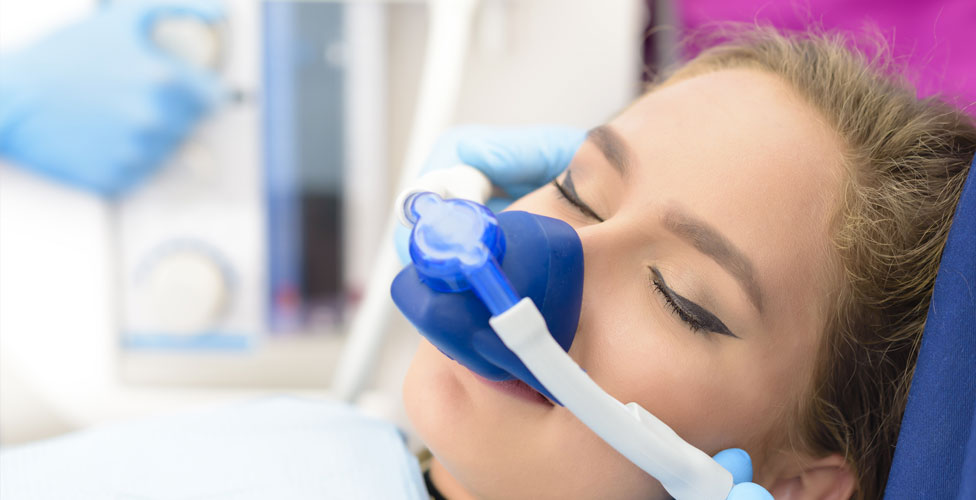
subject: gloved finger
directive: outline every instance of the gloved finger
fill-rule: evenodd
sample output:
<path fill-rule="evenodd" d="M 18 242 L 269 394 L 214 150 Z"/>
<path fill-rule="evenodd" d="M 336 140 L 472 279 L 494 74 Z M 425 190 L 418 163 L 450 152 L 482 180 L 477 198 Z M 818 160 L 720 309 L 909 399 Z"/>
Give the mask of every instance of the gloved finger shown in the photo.
<path fill-rule="evenodd" d="M 720 452 L 713 457 L 718 463 L 732 474 L 734 484 L 737 484 L 751 481 L 753 476 L 751 460 L 747 452 L 738 448 L 730 448 Z"/>
<path fill-rule="evenodd" d="M 432 171 L 449 168 L 462 163 L 457 153 L 457 145 L 465 136 L 473 134 L 481 134 L 487 127 L 479 125 L 464 125 L 452 127 L 440 134 L 425 159 L 424 165 L 420 173 L 421 176 Z"/>
<path fill-rule="evenodd" d="M 149 110 L 147 114 L 153 118 L 146 128 L 151 127 L 153 132 L 176 136 L 180 138 L 186 135 L 199 119 L 214 109 L 226 94 L 225 89 L 215 75 L 208 71 L 175 59 L 166 57 L 155 60 L 147 68 L 145 78 L 150 81 L 142 83 L 146 87 L 141 96 L 146 102 L 142 105 Z"/>
<path fill-rule="evenodd" d="M 460 160 L 483 171 L 495 184 L 505 188 L 517 185 L 531 185 L 537 187 L 549 182 L 566 168 L 585 139 L 585 130 L 561 126 L 530 126 L 526 127 L 485 128 L 477 134 L 468 134 L 458 142 L 457 153 Z"/>
<path fill-rule="evenodd" d="M 190 106 L 191 116 L 194 120 L 201 115 L 211 111 L 221 102 L 225 100 L 229 93 L 227 89 L 215 73 L 205 69 L 196 67 L 183 61 L 174 61 L 175 79 L 166 86 L 166 91 L 172 92 L 167 96 L 171 99 L 169 104 L 180 104 Z"/>
<path fill-rule="evenodd" d="M 766 489 L 759 485 L 751 482 L 736 484 L 728 495 L 727 500 L 774 500 L 774 498 Z"/>
<path fill-rule="evenodd" d="M 188 105 L 161 98 L 161 91 L 132 98 L 124 108 L 127 110 L 128 126 L 120 129 L 120 133 L 127 135 L 134 151 L 130 164 L 140 168 L 132 169 L 141 173 L 150 172 L 160 165 L 176 146 L 180 144 L 189 133 L 190 123 Z"/>

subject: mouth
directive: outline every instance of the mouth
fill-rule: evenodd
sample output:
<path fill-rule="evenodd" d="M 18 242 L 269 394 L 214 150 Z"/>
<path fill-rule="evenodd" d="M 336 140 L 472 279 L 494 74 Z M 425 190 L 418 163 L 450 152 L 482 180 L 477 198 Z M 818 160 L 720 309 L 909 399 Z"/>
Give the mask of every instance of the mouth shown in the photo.
<path fill-rule="evenodd" d="M 495 381 L 487 379 L 471 371 L 475 378 L 484 384 L 494 389 L 504 393 L 512 397 L 536 404 L 551 407 L 556 406 L 553 402 L 545 396 L 524 382 L 518 379 L 513 379 L 501 381 Z"/>

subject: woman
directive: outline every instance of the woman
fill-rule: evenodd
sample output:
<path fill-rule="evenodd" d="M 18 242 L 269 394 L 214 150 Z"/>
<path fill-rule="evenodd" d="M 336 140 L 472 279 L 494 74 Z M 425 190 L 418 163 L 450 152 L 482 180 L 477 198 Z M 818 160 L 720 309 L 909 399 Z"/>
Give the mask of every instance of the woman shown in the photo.
<path fill-rule="evenodd" d="M 887 76 L 887 69 L 845 48 L 845 40 L 822 37 L 785 37 L 769 30 L 757 30 L 708 50 L 672 74 L 605 125 L 592 130 L 568 168 L 554 183 L 530 193 L 509 207 L 563 219 L 577 229 L 585 254 L 583 304 L 577 334 L 569 353 L 596 382 L 619 400 L 639 402 L 694 445 L 710 453 L 732 447 L 746 448 L 754 460 L 755 480 L 779 498 L 878 498 L 883 492 L 942 247 L 976 144 L 976 129 L 966 115 L 934 100 L 917 100 L 913 91 Z M 422 341 L 404 385 L 407 413 L 434 455 L 429 474 L 436 488 L 448 498 L 658 498 L 666 495 L 656 482 L 611 449 L 562 407 L 512 395 L 448 359 L 428 343 Z"/>

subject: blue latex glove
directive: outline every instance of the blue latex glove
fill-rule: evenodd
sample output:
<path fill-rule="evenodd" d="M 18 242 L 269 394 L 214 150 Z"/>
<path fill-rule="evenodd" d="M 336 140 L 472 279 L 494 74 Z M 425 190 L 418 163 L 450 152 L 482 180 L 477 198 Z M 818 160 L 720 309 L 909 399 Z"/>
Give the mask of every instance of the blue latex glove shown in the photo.
<path fill-rule="evenodd" d="M 224 15 L 221 5 L 197 1 L 168 2 L 116 2 L 84 21 L 64 28 L 33 45 L 0 58 L 0 156 L 65 183 L 107 195 L 120 193 L 148 176 L 184 138 L 195 123 L 215 105 L 222 93 L 215 75 L 161 51 L 150 39 L 154 22 L 166 16 L 194 16 L 207 23 L 218 22 Z"/>
<path fill-rule="evenodd" d="M 726 500 L 773 500 L 773 496 L 761 486 L 752 482 L 752 469 L 751 460 L 747 452 L 736 447 L 722 451 L 715 455 L 714 459 L 733 475 L 733 481 L 735 485 Z"/>
<path fill-rule="evenodd" d="M 567 167 L 585 138 L 586 130 L 562 126 L 511 126 L 507 127 L 476 125 L 466 125 L 450 129 L 439 138 L 422 170 L 421 175 L 434 170 L 447 168 L 463 163 L 479 169 L 497 186 L 502 188 L 509 196 L 490 200 L 486 206 L 497 213 L 515 200 L 553 180 Z M 409 241 L 409 230 L 398 225 L 395 236 L 397 251 L 402 263 L 409 263 L 408 245 Z"/>

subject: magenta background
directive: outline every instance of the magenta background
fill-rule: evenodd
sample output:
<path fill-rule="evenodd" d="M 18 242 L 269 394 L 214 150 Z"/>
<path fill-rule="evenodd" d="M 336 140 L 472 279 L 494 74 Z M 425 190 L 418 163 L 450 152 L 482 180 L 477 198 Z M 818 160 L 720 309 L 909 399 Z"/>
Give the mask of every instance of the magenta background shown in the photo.
<path fill-rule="evenodd" d="M 719 21 L 765 22 L 781 28 L 800 30 L 811 24 L 818 24 L 829 30 L 837 29 L 857 33 L 872 31 L 882 33 L 891 45 L 894 56 L 908 65 L 910 78 L 917 86 L 920 97 L 938 94 L 976 117 L 976 0 L 946 0 L 942 1 L 908 0 L 881 1 L 877 0 L 677 0 L 678 15 L 684 27 L 693 30 L 705 24 Z"/>

